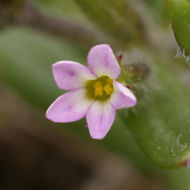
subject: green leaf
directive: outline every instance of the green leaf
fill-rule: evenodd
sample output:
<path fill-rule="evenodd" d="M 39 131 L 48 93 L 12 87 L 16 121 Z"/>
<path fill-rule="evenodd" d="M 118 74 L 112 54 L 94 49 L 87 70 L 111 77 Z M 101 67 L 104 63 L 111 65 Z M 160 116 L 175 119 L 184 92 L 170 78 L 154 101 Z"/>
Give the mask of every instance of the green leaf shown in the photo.
<path fill-rule="evenodd" d="M 172 24 L 175 36 L 178 43 L 180 47 L 184 50 L 186 55 L 190 55 L 190 1 L 188 0 L 167 0 L 170 13 L 171 13 Z"/>
<path fill-rule="evenodd" d="M 155 65 L 153 70 L 154 74 L 151 79 L 152 85 L 152 89 L 148 89 L 149 92 L 144 99 L 137 104 L 136 110 L 137 114 L 133 112 L 130 113 L 130 117 L 126 121 L 126 126 L 130 129 L 132 133 L 135 137 L 137 142 L 142 149 L 148 157 L 162 167 L 167 168 L 176 168 L 186 166 L 189 164 L 190 158 L 190 100 L 190 92 L 179 80 L 170 70 L 167 66 L 162 64 L 158 62 Z M 122 114 L 122 118 L 125 120 L 124 114 Z"/>

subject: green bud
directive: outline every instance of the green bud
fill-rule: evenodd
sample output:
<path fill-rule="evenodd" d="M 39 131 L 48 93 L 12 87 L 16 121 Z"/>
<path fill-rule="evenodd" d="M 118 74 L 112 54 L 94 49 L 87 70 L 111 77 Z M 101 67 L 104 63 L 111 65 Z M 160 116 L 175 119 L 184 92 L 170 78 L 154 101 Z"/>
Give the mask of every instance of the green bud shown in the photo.
<path fill-rule="evenodd" d="M 185 53 L 185 55 L 190 55 L 190 1 L 188 0 L 165 0 L 167 1 L 170 13 L 171 13 L 172 25 L 176 40 L 181 48 Z"/>
<path fill-rule="evenodd" d="M 149 65 L 146 62 L 142 61 L 129 61 L 129 63 L 128 64 L 124 58 L 123 60 L 123 55 L 119 55 L 117 58 L 121 69 L 120 77 L 117 80 L 133 91 L 138 99 L 139 100 L 143 98 L 146 93 L 146 89 L 148 85 L 149 87 L 149 80 L 146 80 L 149 78 L 151 69 Z"/>

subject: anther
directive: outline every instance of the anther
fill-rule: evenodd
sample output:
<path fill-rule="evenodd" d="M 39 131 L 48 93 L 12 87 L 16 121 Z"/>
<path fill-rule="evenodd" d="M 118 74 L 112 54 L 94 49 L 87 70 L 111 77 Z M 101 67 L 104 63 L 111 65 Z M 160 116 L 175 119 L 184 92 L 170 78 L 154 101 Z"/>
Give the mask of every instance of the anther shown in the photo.
<path fill-rule="evenodd" d="M 104 87 L 104 90 L 107 95 L 111 95 L 113 91 L 113 88 L 108 84 L 107 83 Z"/>
<path fill-rule="evenodd" d="M 97 81 L 97 83 L 96 81 L 94 85 L 95 91 L 95 96 L 103 96 L 103 87 L 101 82 Z"/>

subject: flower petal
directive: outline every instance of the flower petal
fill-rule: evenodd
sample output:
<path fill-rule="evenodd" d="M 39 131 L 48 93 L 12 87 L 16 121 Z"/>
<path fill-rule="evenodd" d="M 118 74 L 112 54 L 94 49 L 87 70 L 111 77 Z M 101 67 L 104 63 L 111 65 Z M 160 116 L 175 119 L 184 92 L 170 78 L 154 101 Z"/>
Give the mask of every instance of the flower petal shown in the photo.
<path fill-rule="evenodd" d="M 84 90 L 86 89 L 77 89 L 75 90 L 74 90 L 64 94 L 55 100 L 49 108 L 46 113 L 46 117 L 50 120 L 54 122 L 70 122 L 78 120 L 85 116 L 86 112 L 91 104 L 92 104 L 92 101 L 87 99 L 85 96 L 86 91 Z"/>
<path fill-rule="evenodd" d="M 97 101 L 95 102 L 94 102 L 87 112 L 86 117 L 87 123 L 91 137 L 95 139 L 103 139 L 110 129 L 114 121 L 115 117 L 115 110 L 111 104 L 110 102 L 105 103 L 99 102 L 101 101 Z"/>
<path fill-rule="evenodd" d="M 75 62 L 69 61 L 59 61 L 61 62 L 56 62 L 52 67 L 53 75 L 58 87 L 61 89 L 67 90 L 71 90 L 76 88 L 83 87 L 85 84 L 86 80 L 92 80 L 96 78 L 89 70 L 89 69 L 81 64 Z"/>
<path fill-rule="evenodd" d="M 99 77 L 105 75 L 109 76 L 110 78 L 115 79 L 120 75 L 120 67 L 111 48 L 108 44 L 104 44 L 100 45 L 97 45 L 90 49 L 87 59 L 88 59 L 89 68 L 93 74 L 94 72 L 94 74 Z"/>
<path fill-rule="evenodd" d="M 115 81 L 114 82 L 114 92 L 111 97 L 111 102 L 115 109 L 118 109 L 131 107 L 135 106 L 137 101 L 136 98 L 132 92 L 126 87 L 120 83 Z"/>

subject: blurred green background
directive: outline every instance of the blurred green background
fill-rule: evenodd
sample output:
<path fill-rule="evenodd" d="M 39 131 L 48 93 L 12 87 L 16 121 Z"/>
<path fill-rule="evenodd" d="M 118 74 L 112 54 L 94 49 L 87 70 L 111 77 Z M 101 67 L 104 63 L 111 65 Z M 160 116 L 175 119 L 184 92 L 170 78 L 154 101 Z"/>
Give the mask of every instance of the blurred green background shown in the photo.
<path fill-rule="evenodd" d="M 157 189 L 190 190 L 190 172 L 188 168 L 179 168 L 189 165 L 190 138 L 190 86 L 189 67 L 182 56 L 175 58 L 178 47 L 170 23 L 169 11 L 164 0 L 103 0 L 32 0 L 28 1 L 16 0 L 0 0 L 0 122 L 1 130 L 0 150 L 1 154 L 0 175 L 0 189 L 106 189 Z M 55 62 L 61 60 L 71 60 L 87 65 L 86 58 L 89 48 L 98 43 L 110 43 L 116 55 L 124 54 L 123 64 L 127 67 L 134 64 L 145 65 L 150 70 L 146 77 L 138 78 L 144 72 L 140 66 L 139 73 L 134 73 L 134 78 L 129 82 L 138 98 L 138 105 L 132 109 L 119 111 L 114 125 L 104 140 L 98 141 L 90 139 L 86 125 L 85 120 L 67 124 L 55 124 L 45 120 L 45 111 L 56 98 L 63 93 L 56 86 L 51 71 L 51 65 Z"/>

